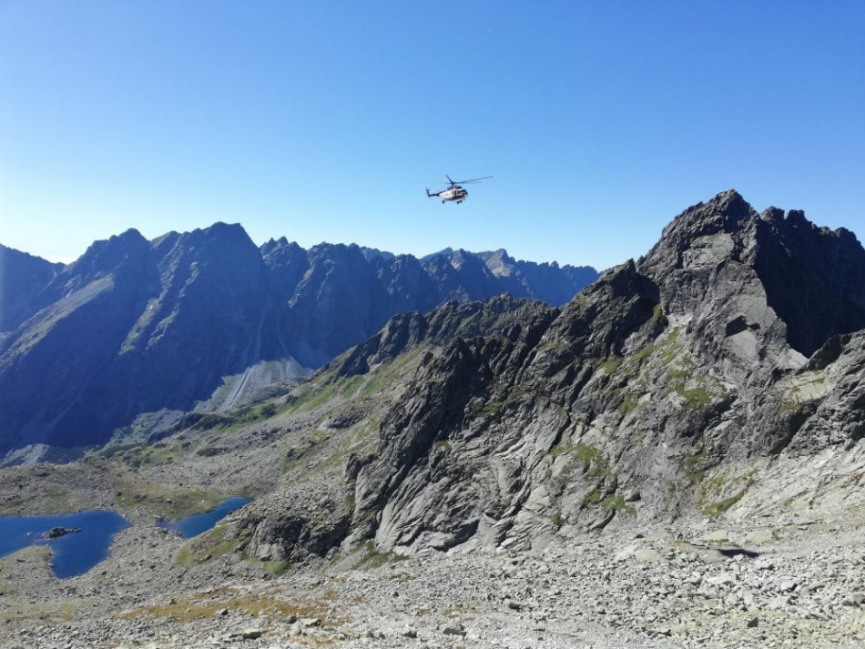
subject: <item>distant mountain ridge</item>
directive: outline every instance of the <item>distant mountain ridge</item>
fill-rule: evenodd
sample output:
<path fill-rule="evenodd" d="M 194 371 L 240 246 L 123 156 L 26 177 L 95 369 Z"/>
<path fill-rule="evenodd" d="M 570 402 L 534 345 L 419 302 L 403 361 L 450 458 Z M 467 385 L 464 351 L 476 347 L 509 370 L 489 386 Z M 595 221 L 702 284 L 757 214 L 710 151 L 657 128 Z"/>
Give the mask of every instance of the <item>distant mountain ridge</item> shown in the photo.
<path fill-rule="evenodd" d="M 235 404 L 270 383 L 302 376 L 372 335 L 397 313 L 429 310 L 449 300 L 463 302 L 488 298 L 504 292 L 561 305 L 598 276 L 593 268 L 515 261 L 503 251 L 476 254 L 460 250 L 432 255 L 427 261 L 352 245 L 322 243 L 307 250 L 283 237 L 257 247 L 240 225 L 220 224 L 186 233 L 171 232 L 148 242 L 136 229 L 93 244 L 76 262 L 63 266 L 3 247 L 2 328 L 0 335 L 0 452 L 13 452 L 16 461 L 43 456 L 46 447 L 79 447 L 105 442 L 118 427 L 146 428 L 159 418 L 190 409 L 206 400 L 217 409 Z"/>

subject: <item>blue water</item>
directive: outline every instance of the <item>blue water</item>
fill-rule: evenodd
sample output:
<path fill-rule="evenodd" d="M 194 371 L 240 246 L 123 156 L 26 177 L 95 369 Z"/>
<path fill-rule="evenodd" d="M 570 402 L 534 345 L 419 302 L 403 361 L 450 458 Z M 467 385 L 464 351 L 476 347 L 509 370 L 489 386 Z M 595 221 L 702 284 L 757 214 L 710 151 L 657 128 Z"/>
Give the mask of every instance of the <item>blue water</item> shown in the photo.
<path fill-rule="evenodd" d="M 31 545 L 49 545 L 52 550 L 52 569 L 57 577 L 63 579 L 85 573 L 108 556 L 112 540 L 115 534 L 131 524 L 113 511 L 93 510 L 74 514 L 46 516 L 14 516 L 0 517 L 0 558 Z M 70 533 L 50 541 L 41 537 L 53 527 L 81 528 L 80 532 Z"/>
<path fill-rule="evenodd" d="M 251 502 L 251 499 L 242 497 L 232 497 L 222 502 L 214 509 L 208 512 L 194 515 L 177 521 L 164 523 L 164 526 L 180 533 L 185 538 L 191 538 L 209 530 L 220 520 L 233 511 Z"/>

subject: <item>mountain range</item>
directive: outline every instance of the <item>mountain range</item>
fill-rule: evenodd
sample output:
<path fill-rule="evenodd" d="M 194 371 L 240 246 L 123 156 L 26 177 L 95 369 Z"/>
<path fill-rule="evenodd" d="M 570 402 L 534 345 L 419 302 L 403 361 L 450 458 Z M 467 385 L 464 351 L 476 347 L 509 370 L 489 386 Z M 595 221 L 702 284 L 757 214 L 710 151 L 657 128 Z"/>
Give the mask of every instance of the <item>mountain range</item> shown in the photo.
<path fill-rule="evenodd" d="M 483 299 L 505 292 L 561 305 L 598 276 L 593 268 L 516 261 L 503 250 L 478 254 L 451 249 L 420 259 L 352 245 L 319 244 L 307 250 L 283 238 L 256 246 L 240 225 L 220 224 L 186 233 L 173 232 L 148 242 L 136 229 L 95 243 L 72 265 L 56 264 L 0 246 L 0 267 L 4 268 L 0 301 L 0 452 L 11 453 L 11 462 L 50 456 L 50 449 L 103 445 L 113 434 L 143 434 L 193 408 L 223 409 L 248 399 L 270 384 L 305 376 L 351 346 L 368 338 L 397 313 L 428 310 L 449 300 L 466 301 Z"/>
<path fill-rule="evenodd" d="M 814 227 L 800 211 L 755 210 L 734 190 L 687 209 L 666 228 L 660 241 L 643 257 L 612 269 L 562 307 L 502 298 L 392 319 L 379 334 L 333 361 L 305 390 L 288 397 L 281 408 L 304 408 L 313 394 L 364 395 L 366 382 L 390 375 L 393 395 L 387 406 L 335 401 L 319 414 L 316 437 L 295 441 L 291 480 L 247 508 L 235 524 L 234 535 L 250 557 L 297 561 L 306 556 L 350 552 L 364 541 L 383 551 L 409 555 L 420 551 L 542 547 L 558 538 L 652 522 L 712 518 L 734 509 L 742 516 L 777 518 L 799 504 L 858 502 L 859 443 L 865 435 L 865 252 L 852 232 Z"/>
<path fill-rule="evenodd" d="M 684 647 L 863 647 L 865 496 L 865 251 L 851 231 L 814 226 L 800 210 L 755 210 L 732 189 L 679 213 L 647 254 L 613 268 L 561 305 L 504 294 L 467 301 L 485 283 L 475 275 L 448 293 L 460 297 L 426 310 L 404 310 L 302 380 L 277 382 L 245 401 L 238 377 L 263 384 L 289 374 L 283 361 L 265 360 L 231 378 L 206 407 L 168 417 L 137 415 L 145 435 L 129 429 L 78 459 L 56 447 L 11 450 L 0 473 L 0 512 L 14 517 L 103 508 L 119 513 L 133 524 L 117 536 L 106 562 L 60 587 L 50 570 L 48 547 L 28 548 L 0 561 L 5 580 L 0 600 L 16 611 L 7 635 L 15 644 L 124 641 L 190 648 L 252 640 L 345 646 Z M 34 393 L 49 414 L 56 399 L 109 409 L 125 403 L 133 415 L 148 389 L 162 381 L 189 391 L 208 373 L 218 378 L 253 359 L 299 350 L 327 352 L 326 317 L 305 326 L 291 309 L 316 304 L 353 323 L 349 307 L 379 313 L 349 293 L 350 280 L 372 266 L 402 287 L 408 280 L 510 265 L 503 254 L 448 252 L 414 261 L 370 249 L 321 246 L 306 252 L 282 240 L 250 247 L 238 227 L 223 226 L 149 242 L 132 234 L 96 244 L 73 270 L 19 258 L 35 289 L 11 302 L 3 359 L 57 360 L 22 388 L 6 377 L 0 398 Z M 154 523 L 208 511 L 233 494 L 253 499 L 200 535 L 185 539 Z M 89 357 L 78 346 L 101 355 L 103 375 L 87 384 Z M 27 464 L 38 456 L 67 462 Z M 9 399 L 0 421 L 17 412 Z"/>

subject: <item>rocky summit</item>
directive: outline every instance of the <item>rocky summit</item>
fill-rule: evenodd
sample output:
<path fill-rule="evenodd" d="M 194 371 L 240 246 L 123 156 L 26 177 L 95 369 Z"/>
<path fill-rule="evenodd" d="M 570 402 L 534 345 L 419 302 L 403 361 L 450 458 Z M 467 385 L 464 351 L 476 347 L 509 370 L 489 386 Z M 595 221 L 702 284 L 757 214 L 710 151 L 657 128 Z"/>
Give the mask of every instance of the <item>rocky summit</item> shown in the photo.
<path fill-rule="evenodd" d="M 504 251 L 477 254 L 450 250 L 424 260 L 347 245 L 322 244 L 307 250 L 284 239 L 270 241 L 258 249 L 239 225 L 218 224 L 188 233 L 170 233 L 149 242 L 135 230 L 93 244 L 79 260 L 65 267 L 0 246 L 0 282 L 0 452 L 9 464 L 45 459 L 65 461 L 111 439 L 128 442 L 171 427 L 186 410 L 219 411 L 252 399 L 272 384 L 303 377 L 377 331 L 396 313 L 430 309 L 448 300 L 471 301 L 506 293 L 562 304 L 598 276 L 593 268 L 515 261 Z"/>
<path fill-rule="evenodd" d="M 30 548 L 0 560 L 3 641 L 7 646 L 300 647 L 715 647 L 865 647 L 865 450 L 865 252 L 852 232 L 815 227 L 799 211 L 755 210 L 732 189 L 682 212 L 645 256 L 612 269 L 563 305 L 504 296 L 395 315 L 372 337 L 342 353 L 304 383 L 279 385 L 257 401 L 216 413 L 188 413 L 157 439 L 107 447 L 90 457 L 63 465 L 22 466 L 0 470 L 0 512 L 30 514 L 101 506 L 122 512 L 134 525 L 119 534 L 107 562 L 59 587 L 47 568 L 46 548 Z M 152 522 L 205 508 L 230 493 L 255 499 L 203 535 L 185 541 Z M 505 275 L 506 255 L 491 254 L 484 263 Z"/>

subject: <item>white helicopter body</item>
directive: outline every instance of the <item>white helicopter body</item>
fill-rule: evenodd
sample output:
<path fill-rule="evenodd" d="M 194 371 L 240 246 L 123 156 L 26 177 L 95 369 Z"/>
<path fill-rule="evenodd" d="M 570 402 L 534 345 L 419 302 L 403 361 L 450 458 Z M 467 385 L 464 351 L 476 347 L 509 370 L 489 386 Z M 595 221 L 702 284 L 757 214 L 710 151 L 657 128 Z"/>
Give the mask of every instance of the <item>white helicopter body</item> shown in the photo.
<path fill-rule="evenodd" d="M 450 177 L 446 175 L 449 183 L 447 188 L 437 192 L 431 192 L 427 187 L 426 192 L 428 197 L 437 197 L 441 199 L 442 203 L 451 202 L 458 204 L 464 201 L 468 195 L 468 191 L 459 183 L 467 184 L 481 181 L 493 177 L 491 176 L 461 181 L 453 181 Z"/>

